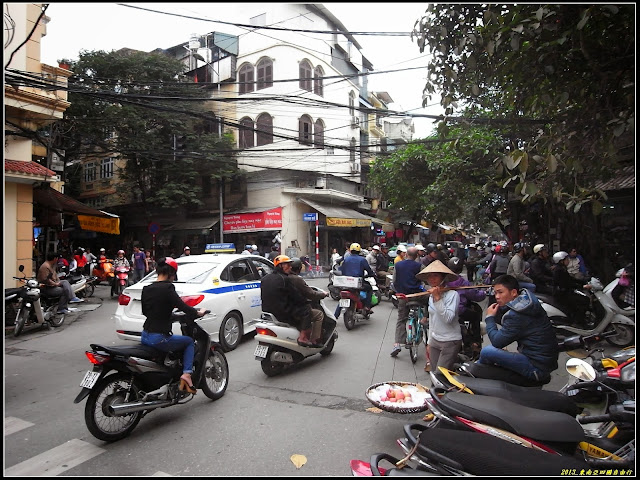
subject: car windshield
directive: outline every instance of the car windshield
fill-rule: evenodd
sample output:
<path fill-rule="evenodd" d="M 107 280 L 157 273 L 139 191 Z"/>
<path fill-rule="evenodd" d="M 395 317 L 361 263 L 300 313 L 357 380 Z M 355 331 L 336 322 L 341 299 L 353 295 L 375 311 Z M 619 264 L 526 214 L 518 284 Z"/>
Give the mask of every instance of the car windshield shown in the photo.
<path fill-rule="evenodd" d="M 203 283 L 210 274 L 218 265 L 217 263 L 189 262 L 191 263 L 180 263 L 178 269 L 178 279 L 173 283 L 191 283 L 198 284 Z M 157 273 L 154 271 L 147 276 L 144 280 L 146 282 L 152 282 L 157 280 Z"/>

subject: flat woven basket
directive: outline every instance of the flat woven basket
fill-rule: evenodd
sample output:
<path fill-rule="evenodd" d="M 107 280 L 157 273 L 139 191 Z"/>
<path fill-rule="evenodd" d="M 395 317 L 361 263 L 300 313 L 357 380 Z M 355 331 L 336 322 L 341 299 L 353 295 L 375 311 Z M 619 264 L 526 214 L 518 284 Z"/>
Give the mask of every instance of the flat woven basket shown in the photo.
<path fill-rule="evenodd" d="M 407 382 L 391 381 L 379 383 L 372 385 L 365 391 L 365 395 L 370 402 L 377 407 L 388 412 L 405 414 L 422 412 L 428 409 L 428 403 L 429 393 L 427 388 L 419 384 Z M 418 405 L 414 400 L 410 406 L 406 406 L 402 404 L 398 404 L 387 401 L 381 401 L 379 395 L 380 389 L 385 390 L 394 387 L 400 387 L 411 392 L 418 398 Z"/>

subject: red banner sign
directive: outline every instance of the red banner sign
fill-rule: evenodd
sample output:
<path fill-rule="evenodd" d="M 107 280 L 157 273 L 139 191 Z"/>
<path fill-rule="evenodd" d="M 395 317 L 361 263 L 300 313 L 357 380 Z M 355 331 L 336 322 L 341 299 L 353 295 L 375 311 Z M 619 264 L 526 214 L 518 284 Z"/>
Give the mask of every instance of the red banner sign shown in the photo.
<path fill-rule="evenodd" d="M 223 232 L 229 233 L 244 232 L 278 230 L 282 230 L 282 207 L 256 213 L 247 213 L 224 215 L 223 220 Z"/>

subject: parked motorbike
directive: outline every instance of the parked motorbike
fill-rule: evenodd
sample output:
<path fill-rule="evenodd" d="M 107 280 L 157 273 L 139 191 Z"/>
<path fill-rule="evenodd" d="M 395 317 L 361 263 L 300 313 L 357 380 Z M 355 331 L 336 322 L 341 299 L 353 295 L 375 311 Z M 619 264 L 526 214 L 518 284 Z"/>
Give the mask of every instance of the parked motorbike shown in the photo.
<path fill-rule="evenodd" d="M 82 389 L 74 400 L 76 404 L 88 397 L 84 412 L 85 422 L 90 433 L 100 440 L 111 442 L 119 440 L 130 434 L 144 416 L 156 409 L 187 403 L 193 398 L 193 394 L 178 389 L 182 372 L 182 350 L 166 353 L 146 345 L 121 345 L 91 344 L 91 350 L 86 351 L 86 356 L 93 366 L 85 375 L 80 384 Z M 229 369 L 227 360 L 220 344 L 211 341 L 209 334 L 199 326 L 199 320 L 180 312 L 172 314 L 174 322 L 179 320 L 183 334 L 194 338 L 195 346 L 192 379 L 194 387 L 201 389 L 206 396 L 212 400 L 220 399 L 227 389 L 229 378 Z"/>
<path fill-rule="evenodd" d="M 549 476 L 576 475 L 593 467 L 582 460 L 552 455 L 506 442 L 498 438 L 467 431 L 447 429 L 429 429 L 417 424 L 404 425 L 405 438 L 398 438 L 397 443 L 405 451 L 405 455 L 401 460 L 387 453 L 379 453 L 372 455 L 369 461 L 351 460 L 350 465 L 353 476 L 484 476 L 488 477 L 505 476 L 520 476 L 524 474 L 531 476 Z M 415 439 L 414 447 L 409 448 L 410 439 Z"/>
<path fill-rule="evenodd" d="M 87 296 L 87 277 L 77 271 L 69 272 L 67 267 L 63 267 L 58 273 L 58 278 L 61 280 L 67 280 L 71 286 L 73 292 L 76 297 L 81 298 Z"/>
<path fill-rule="evenodd" d="M 111 292 L 111 296 L 118 296 L 123 293 L 124 289 L 129 285 L 129 273 L 131 269 L 129 266 L 121 265 L 115 268 L 115 276 L 112 285 Z"/>
<path fill-rule="evenodd" d="M 594 326 L 590 328 L 571 325 L 569 317 L 564 310 L 564 306 L 559 305 L 552 295 L 535 293 L 541 304 L 556 329 L 557 335 L 560 339 L 571 334 L 588 335 L 614 332 L 615 335 L 606 335 L 606 341 L 612 345 L 620 347 L 631 346 L 635 341 L 635 309 L 626 311 L 618 307 L 609 293 L 605 293 L 602 284 L 599 279 L 592 277 L 589 283 L 592 288 L 583 290 L 574 290 L 575 293 L 589 297 L 591 305 L 589 310 L 590 320 L 585 324 Z"/>
<path fill-rule="evenodd" d="M 60 295 L 54 296 L 47 295 L 45 291 L 40 289 L 40 283 L 34 278 L 27 278 L 24 273 L 24 265 L 20 265 L 19 270 L 23 275 L 23 277 L 12 277 L 24 283 L 15 293 L 19 297 L 15 319 L 14 334 L 15 337 L 19 336 L 22 332 L 24 328 L 39 328 L 44 326 L 53 327 L 59 327 L 64 323 L 65 315 L 57 313 Z M 7 299 L 5 290 L 5 300 Z"/>
<path fill-rule="evenodd" d="M 272 313 L 262 312 L 260 319 L 253 320 L 256 330 L 255 338 L 258 343 L 254 352 L 255 360 L 260 361 L 263 372 L 270 377 L 278 375 L 288 367 L 299 363 L 306 358 L 317 353 L 325 356 L 330 354 L 338 337 L 337 328 L 337 323 L 333 315 L 326 306 L 323 300 L 312 302 L 312 308 L 321 309 L 324 313 L 321 340 L 321 347 L 302 346 L 297 343 L 300 331 L 290 324 L 279 321 Z M 317 287 L 310 287 L 318 290 Z"/>
<path fill-rule="evenodd" d="M 377 295 L 378 291 L 374 277 L 366 277 L 363 279 L 359 277 L 337 276 L 334 279 L 334 284 L 341 287 L 339 305 L 342 309 L 345 326 L 348 330 L 352 330 L 355 326 L 356 322 L 369 319 L 371 314 L 364 305 L 364 301 L 366 298 L 366 293 L 362 288 L 362 281 L 366 281 L 370 284 L 373 291 L 373 295 Z"/>

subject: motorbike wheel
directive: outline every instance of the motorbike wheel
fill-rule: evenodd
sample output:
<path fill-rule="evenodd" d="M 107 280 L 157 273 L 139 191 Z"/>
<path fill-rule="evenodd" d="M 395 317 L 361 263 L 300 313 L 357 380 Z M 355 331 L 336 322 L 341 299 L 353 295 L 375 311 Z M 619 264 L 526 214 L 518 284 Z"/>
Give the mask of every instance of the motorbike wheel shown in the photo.
<path fill-rule="evenodd" d="M 54 310 L 53 309 L 57 309 L 57 306 L 52 306 L 54 307 L 50 307 L 52 310 L 51 315 L 48 321 L 49 325 L 56 328 L 62 326 L 65 320 L 65 314 L 59 314 Z"/>
<path fill-rule="evenodd" d="M 347 330 L 352 330 L 354 327 L 356 322 L 355 319 L 355 309 L 353 308 L 346 308 L 343 315 L 344 317 L 344 323 Z"/>
<path fill-rule="evenodd" d="M 269 377 L 273 377 L 279 375 L 285 369 L 285 364 L 281 362 L 274 362 L 270 360 L 270 356 L 272 351 L 270 347 L 267 353 L 267 357 L 261 361 L 261 367 L 264 373 Z"/>
<path fill-rule="evenodd" d="M 20 308 L 17 314 L 14 330 L 14 338 L 20 335 L 29 317 L 29 310 L 26 308 Z"/>
<path fill-rule="evenodd" d="M 205 395 L 212 400 L 216 400 L 222 397 L 226 391 L 228 385 L 229 375 L 229 371 L 227 359 L 223 352 L 216 350 L 210 351 L 203 368 L 203 376 L 200 383 L 200 387 Z"/>
<path fill-rule="evenodd" d="M 224 350 L 228 352 L 237 348 L 242 338 L 242 319 L 239 313 L 235 312 L 230 312 L 225 317 L 222 322 L 220 327 L 219 340 Z"/>
<path fill-rule="evenodd" d="M 613 323 L 609 326 L 615 330 L 617 334 L 613 336 L 606 337 L 605 340 L 611 345 L 622 348 L 627 347 L 634 344 L 635 339 L 634 336 L 634 330 L 631 326 L 624 324 Z"/>
<path fill-rule="evenodd" d="M 86 297 L 90 297 L 94 294 L 95 288 L 94 284 L 92 282 L 91 284 L 87 283 L 87 284 L 85 287 L 85 291 Z"/>
<path fill-rule="evenodd" d="M 88 397 L 85 409 L 85 422 L 90 433 L 99 440 L 110 442 L 116 441 L 128 436 L 141 420 L 143 411 L 138 411 L 122 416 L 113 416 L 108 413 L 108 406 L 138 400 L 140 396 L 138 386 L 132 382 L 130 374 L 116 373 L 103 378 L 94 387 Z M 131 396 L 127 397 L 127 393 L 131 389 Z"/>
<path fill-rule="evenodd" d="M 335 341 L 335 337 L 333 334 L 331 338 L 323 350 L 320 351 L 320 354 L 324 356 L 329 355 L 332 351 L 334 347 Z"/>

